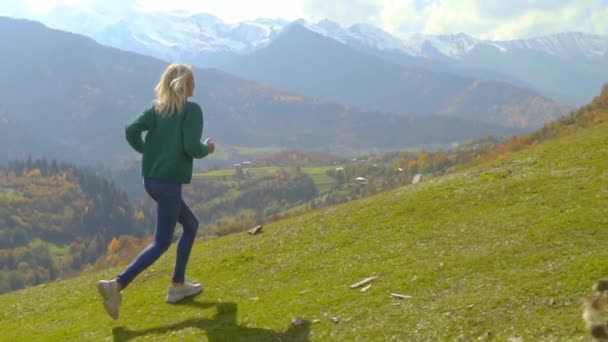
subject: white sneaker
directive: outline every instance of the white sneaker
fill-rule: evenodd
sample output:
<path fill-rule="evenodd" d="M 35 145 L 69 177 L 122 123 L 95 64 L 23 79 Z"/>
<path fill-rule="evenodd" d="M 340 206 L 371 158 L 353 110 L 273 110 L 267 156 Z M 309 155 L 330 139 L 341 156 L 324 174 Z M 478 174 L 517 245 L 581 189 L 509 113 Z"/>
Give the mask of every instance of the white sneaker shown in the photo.
<path fill-rule="evenodd" d="M 106 311 L 113 319 L 117 319 L 119 315 L 119 309 L 122 299 L 122 295 L 119 290 L 119 286 L 116 280 L 102 280 L 97 283 L 97 287 L 98 291 L 104 300 L 104 306 Z"/>
<path fill-rule="evenodd" d="M 183 285 L 177 286 L 172 285 L 168 287 L 166 302 L 170 303 L 175 303 L 185 298 L 193 296 L 203 291 L 203 287 L 202 284 L 185 282 Z"/>

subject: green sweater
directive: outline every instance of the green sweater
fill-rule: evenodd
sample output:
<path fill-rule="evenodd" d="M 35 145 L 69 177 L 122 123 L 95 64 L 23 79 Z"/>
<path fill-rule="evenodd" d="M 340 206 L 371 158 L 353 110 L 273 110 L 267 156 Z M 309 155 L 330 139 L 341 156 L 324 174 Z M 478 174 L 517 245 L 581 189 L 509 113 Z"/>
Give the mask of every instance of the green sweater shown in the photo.
<path fill-rule="evenodd" d="M 208 145 L 200 142 L 203 128 L 203 115 L 199 104 L 187 101 L 183 112 L 169 116 L 161 116 L 157 114 L 154 105 L 147 109 L 132 123 L 125 128 L 126 138 L 129 144 L 138 152 L 143 154 L 142 167 L 142 176 L 166 179 L 183 184 L 190 183 L 193 170 L 193 158 L 202 158 L 208 155 Z M 143 131 L 147 133 L 144 141 L 142 137 Z"/>

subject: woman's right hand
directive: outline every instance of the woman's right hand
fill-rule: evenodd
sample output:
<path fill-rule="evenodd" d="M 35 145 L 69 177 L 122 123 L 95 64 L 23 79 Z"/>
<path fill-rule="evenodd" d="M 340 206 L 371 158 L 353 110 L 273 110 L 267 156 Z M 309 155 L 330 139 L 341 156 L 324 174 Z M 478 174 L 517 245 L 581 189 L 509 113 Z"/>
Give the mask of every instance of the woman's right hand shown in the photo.
<path fill-rule="evenodd" d="M 209 154 L 213 154 L 215 149 L 215 143 L 209 138 L 210 139 L 206 139 L 205 142 L 207 144 L 208 148 Z"/>

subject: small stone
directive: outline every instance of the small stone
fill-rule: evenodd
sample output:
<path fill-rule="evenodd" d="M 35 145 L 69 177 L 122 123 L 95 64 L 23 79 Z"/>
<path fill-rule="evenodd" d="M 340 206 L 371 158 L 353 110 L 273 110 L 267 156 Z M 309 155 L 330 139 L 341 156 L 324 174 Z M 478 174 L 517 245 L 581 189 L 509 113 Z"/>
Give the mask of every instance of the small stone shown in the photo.
<path fill-rule="evenodd" d="M 555 299 L 551 298 L 549 301 L 549 305 L 552 306 L 554 306 L 556 303 Z"/>
<path fill-rule="evenodd" d="M 377 276 L 373 276 L 362 280 L 350 286 L 351 289 L 357 288 L 368 284 L 369 283 L 377 279 L 379 277 Z"/>
<path fill-rule="evenodd" d="M 597 282 L 599 283 L 594 284 L 593 289 L 594 291 L 601 292 L 608 291 L 608 280 L 601 280 Z"/>
<path fill-rule="evenodd" d="M 262 233 L 262 231 L 263 225 L 258 225 L 258 226 L 251 228 L 248 232 L 248 234 L 252 235 L 256 235 L 257 234 Z"/>
<path fill-rule="evenodd" d="M 411 299 L 414 297 L 407 295 L 406 295 L 395 293 L 391 293 L 391 297 L 392 296 L 399 299 Z"/>
<path fill-rule="evenodd" d="M 339 323 L 340 320 L 339 317 L 335 316 L 337 317 L 332 317 L 331 319 L 334 323 L 338 324 L 336 323 Z"/>
<path fill-rule="evenodd" d="M 305 320 L 299 317 L 297 317 L 292 319 L 292 325 L 297 326 L 304 324 Z"/>
<path fill-rule="evenodd" d="M 492 338 L 492 332 L 490 331 L 485 331 L 477 340 L 486 341 Z"/>

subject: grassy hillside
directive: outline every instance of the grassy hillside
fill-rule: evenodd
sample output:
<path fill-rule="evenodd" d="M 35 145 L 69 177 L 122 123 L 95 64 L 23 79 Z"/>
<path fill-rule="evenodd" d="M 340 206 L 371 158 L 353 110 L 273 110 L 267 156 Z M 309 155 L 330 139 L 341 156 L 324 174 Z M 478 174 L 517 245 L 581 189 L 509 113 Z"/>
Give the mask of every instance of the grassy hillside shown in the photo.
<path fill-rule="evenodd" d="M 547 142 L 506 159 L 420 184 L 268 225 L 260 236 L 235 235 L 196 244 L 191 259 L 189 276 L 206 284 L 206 293 L 182 305 L 173 306 L 163 303 L 174 255 L 174 249 L 126 289 L 120 319 L 113 322 L 105 313 L 94 287 L 97 280 L 115 275 L 116 269 L 0 296 L 0 339 L 9 341 L 38 339 L 47 340 L 168 340 L 253 341 L 292 340 L 333 341 L 459 341 L 488 340 L 505 341 L 511 337 L 522 337 L 524 341 L 588 341 L 580 317 L 580 301 L 597 279 L 608 275 L 608 234 L 608 122 L 561 139 Z M 371 275 L 380 276 L 367 292 L 349 289 L 349 285 Z M 288 330 L 294 317 L 309 319 L 312 323 Z M 390 292 L 413 296 L 405 300 L 392 299 Z"/>

